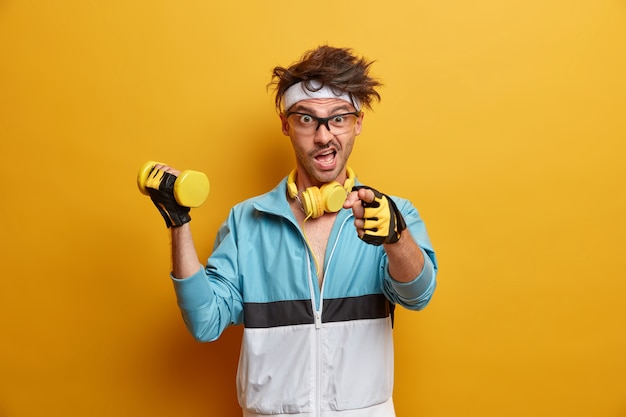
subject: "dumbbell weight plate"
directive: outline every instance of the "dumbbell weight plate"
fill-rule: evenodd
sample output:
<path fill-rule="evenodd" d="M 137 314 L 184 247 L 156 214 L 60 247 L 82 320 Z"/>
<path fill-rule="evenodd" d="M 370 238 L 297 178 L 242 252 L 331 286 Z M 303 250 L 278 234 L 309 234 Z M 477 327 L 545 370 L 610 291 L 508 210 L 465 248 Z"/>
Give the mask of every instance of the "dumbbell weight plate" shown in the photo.
<path fill-rule="evenodd" d="M 195 171 L 183 171 L 176 180 L 174 184 L 174 195 L 177 202 L 182 206 L 194 208 L 202 205 L 208 196 L 210 188 L 208 177 L 203 172 Z"/>
<path fill-rule="evenodd" d="M 142 165 L 142 166 L 139 170 L 137 176 L 137 185 L 141 193 L 145 195 L 149 195 L 149 194 L 145 187 L 146 182 L 150 173 L 155 165 L 160 164 L 165 165 L 154 161 L 149 161 Z"/>

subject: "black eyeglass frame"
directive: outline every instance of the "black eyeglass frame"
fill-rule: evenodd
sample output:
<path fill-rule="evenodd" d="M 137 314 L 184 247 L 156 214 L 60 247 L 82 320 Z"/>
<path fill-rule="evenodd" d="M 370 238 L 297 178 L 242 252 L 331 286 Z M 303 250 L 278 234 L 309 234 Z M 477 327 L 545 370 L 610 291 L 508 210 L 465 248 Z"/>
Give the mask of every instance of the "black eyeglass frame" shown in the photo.
<path fill-rule="evenodd" d="M 287 112 L 285 116 L 287 118 L 294 114 L 304 116 L 308 116 L 317 121 L 317 125 L 314 131 L 317 131 L 322 124 L 326 127 L 329 132 L 331 132 L 328 122 L 334 118 L 343 116 L 352 115 L 358 118 L 362 113 L 357 111 L 355 112 L 349 112 L 338 114 L 333 115 L 325 118 L 315 116 L 308 113 L 293 111 L 291 112 Z"/>

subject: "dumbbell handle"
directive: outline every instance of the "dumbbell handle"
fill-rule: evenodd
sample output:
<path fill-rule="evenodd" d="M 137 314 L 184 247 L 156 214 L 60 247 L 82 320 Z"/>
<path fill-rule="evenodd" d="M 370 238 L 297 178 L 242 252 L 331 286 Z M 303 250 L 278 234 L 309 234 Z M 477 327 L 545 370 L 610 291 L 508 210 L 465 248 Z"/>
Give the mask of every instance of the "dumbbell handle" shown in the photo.
<path fill-rule="evenodd" d="M 174 183 L 174 196 L 178 204 L 185 207 L 195 208 L 200 206 L 205 202 L 210 190 L 210 185 L 207 176 L 202 172 L 189 170 L 185 170 L 177 177 Z M 140 192 L 146 195 L 149 194 L 145 186 L 150 173 L 156 164 L 161 164 L 154 161 L 148 161 L 139 169 L 137 177 L 137 184 Z"/>

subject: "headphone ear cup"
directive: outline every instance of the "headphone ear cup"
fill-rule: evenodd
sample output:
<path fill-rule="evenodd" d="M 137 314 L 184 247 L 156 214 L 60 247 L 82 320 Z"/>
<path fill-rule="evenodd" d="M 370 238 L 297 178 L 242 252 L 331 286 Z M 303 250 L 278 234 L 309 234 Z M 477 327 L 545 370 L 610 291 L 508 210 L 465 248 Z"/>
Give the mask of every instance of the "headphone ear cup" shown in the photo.
<path fill-rule="evenodd" d="M 314 218 L 322 216 L 325 212 L 332 213 L 337 212 L 342 209 L 348 193 L 351 191 L 355 183 L 355 175 L 351 168 L 347 167 L 347 172 L 348 176 L 343 186 L 335 181 L 325 184 L 320 188 L 313 186 L 306 189 L 301 193 L 301 204 L 306 216 Z M 298 192 L 295 182 L 296 170 L 294 169 L 288 177 L 287 186 L 288 192 L 291 198 L 297 198 Z"/>
<path fill-rule="evenodd" d="M 302 192 L 301 196 L 301 200 L 302 206 L 307 217 L 318 218 L 324 214 L 324 207 L 322 195 L 318 187 L 310 187 Z"/>
<path fill-rule="evenodd" d="M 332 182 L 323 185 L 320 190 L 320 193 L 323 201 L 324 211 L 331 213 L 337 212 L 342 209 L 347 196 L 346 189 L 342 185 L 337 182 Z"/>
<path fill-rule="evenodd" d="M 351 192 L 353 187 L 355 186 L 356 179 L 354 171 L 349 167 L 347 167 L 347 178 L 344 184 L 344 188 L 346 192 L 346 194 Z"/>

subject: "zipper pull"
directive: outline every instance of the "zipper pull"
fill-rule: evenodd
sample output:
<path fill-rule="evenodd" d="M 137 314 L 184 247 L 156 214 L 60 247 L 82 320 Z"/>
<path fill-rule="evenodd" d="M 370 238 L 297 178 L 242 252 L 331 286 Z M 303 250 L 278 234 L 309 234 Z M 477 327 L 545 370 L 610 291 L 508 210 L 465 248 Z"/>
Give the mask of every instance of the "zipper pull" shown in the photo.
<path fill-rule="evenodd" d="M 315 328 L 317 329 L 321 329 L 322 325 L 321 316 L 320 312 L 316 311 L 315 314 Z"/>

